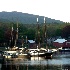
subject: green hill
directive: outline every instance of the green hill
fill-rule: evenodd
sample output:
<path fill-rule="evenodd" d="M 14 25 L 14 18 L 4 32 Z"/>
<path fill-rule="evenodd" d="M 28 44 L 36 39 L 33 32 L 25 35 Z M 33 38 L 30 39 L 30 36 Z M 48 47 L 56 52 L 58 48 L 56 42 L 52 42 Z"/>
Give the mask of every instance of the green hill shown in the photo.
<path fill-rule="evenodd" d="M 39 23 L 43 23 L 44 22 L 43 18 L 44 20 L 44 16 L 35 15 L 26 13 L 18 12 L 0 12 L 0 22 L 8 22 L 12 21 L 17 22 L 17 21 L 21 23 L 25 23 L 29 24 L 32 23 L 36 23 L 36 19 L 38 16 L 39 20 Z M 62 23 L 62 21 L 53 19 L 46 17 L 46 22 L 49 23 Z"/>

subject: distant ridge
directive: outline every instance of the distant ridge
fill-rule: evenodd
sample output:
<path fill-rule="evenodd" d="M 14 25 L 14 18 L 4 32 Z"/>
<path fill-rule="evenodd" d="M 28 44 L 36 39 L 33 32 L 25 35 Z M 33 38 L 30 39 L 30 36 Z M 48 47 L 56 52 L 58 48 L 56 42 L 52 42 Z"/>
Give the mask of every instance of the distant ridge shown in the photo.
<path fill-rule="evenodd" d="M 18 20 L 18 22 L 26 24 L 35 23 L 36 23 L 36 19 L 38 16 L 39 20 L 39 23 L 43 23 L 44 22 L 43 18 L 44 20 L 44 16 L 35 15 L 26 13 L 18 12 L 14 11 L 12 12 L 8 12 L 2 11 L 4 12 L 0 12 L 0 22 L 11 22 L 9 21 L 17 22 L 17 18 Z M 64 23 L 62 21 L 53 19 L 46 17 L 46 22 L 49 23 Z"/>

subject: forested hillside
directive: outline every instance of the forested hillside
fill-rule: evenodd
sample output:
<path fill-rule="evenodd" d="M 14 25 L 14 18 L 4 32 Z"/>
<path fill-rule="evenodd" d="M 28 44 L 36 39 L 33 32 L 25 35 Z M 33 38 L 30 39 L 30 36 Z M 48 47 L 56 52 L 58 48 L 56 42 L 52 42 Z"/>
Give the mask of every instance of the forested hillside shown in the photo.
<path fill-rule="evenodd" d="M 34 23 L 32 24 L 36 23 L 36 18 L 38 17 L 39 18 L 39 22 L 42 23 L 43 23 L 44 16 L 35 15 L 26 13 L 18 12 L 0 12 L 0 22 L 8 22 L 12 21 L 17 22 L 17 21 L 24 24 L 30 24 Z M 46 18 L 47 23 L 64 23 L 62 21 L 53 19 L 52 17 L 52 19 L 47 17 Z"/>

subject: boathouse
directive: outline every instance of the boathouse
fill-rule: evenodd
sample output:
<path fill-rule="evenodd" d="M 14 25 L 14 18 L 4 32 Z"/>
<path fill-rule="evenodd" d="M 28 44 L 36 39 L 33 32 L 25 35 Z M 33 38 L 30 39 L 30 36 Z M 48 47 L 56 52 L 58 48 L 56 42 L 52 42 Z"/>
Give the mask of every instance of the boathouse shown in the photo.
<path fill-rule="evenodd" d="M 65 44 L 67 40 L 63 39 L 58 39 L 54 41 L 53 42 L 53 46 L 55 46 L 57 48 L 64 47 Z"/>

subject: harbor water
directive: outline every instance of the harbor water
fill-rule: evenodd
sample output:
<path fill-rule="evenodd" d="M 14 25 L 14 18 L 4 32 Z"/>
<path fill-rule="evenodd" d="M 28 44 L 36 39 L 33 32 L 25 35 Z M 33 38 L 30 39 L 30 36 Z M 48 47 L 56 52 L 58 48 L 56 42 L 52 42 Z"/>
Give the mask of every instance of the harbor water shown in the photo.
<path fill-rule="evenodd" d="M 39 57 L 31 57 L 31 59 L 16 59 L 16 57 L 14 61 L 9 61 L 7 64 L 8 68 L 10 65 L 11 69 L 9 70 L 70 70 L 70 53 L 60 53 L 62 54 L 57 54 L 53 55 L 51 59 L 47 59 Z"/>

